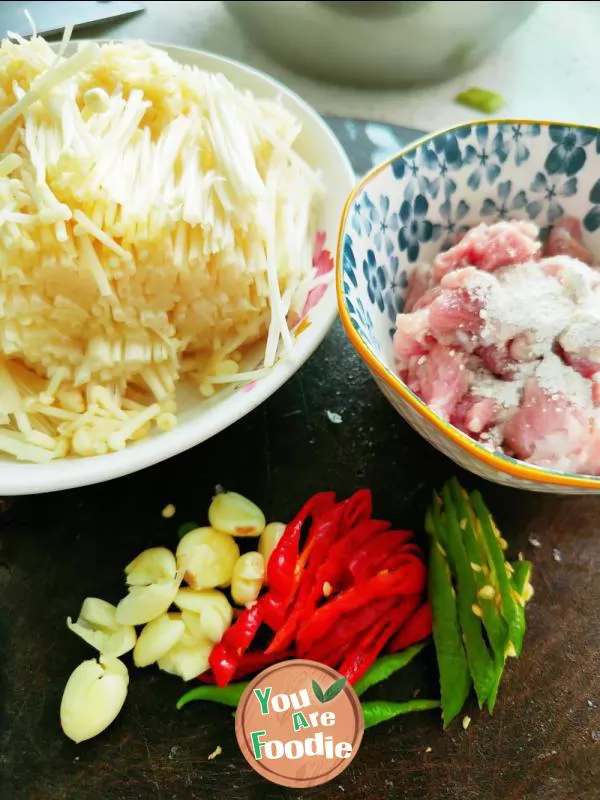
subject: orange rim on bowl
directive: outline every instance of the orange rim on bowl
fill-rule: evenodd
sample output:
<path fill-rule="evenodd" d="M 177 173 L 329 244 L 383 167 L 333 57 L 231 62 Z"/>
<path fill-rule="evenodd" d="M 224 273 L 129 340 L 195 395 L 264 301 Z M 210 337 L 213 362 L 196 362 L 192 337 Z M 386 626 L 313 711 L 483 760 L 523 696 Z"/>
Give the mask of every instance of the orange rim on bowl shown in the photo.
<path fill-rule="evenodd" d="M 338 305 L 341 321 L 347 336 L 358 353 L 374 373 L 386 383 L 389 387 L 448 438 L 476 459 L 518 480 L 530 481 L 535 483 L 598 490 L 600 486 L 600 478 L 561 472 L 529 465 L 516 459 L 489 451 L 478 443 L 441 418 L 408 388 L 403 381 L 374 354 L 355 329 L 346 307 L 343 286 L 343 233 L 345 229 L 349 210 L 356 197 L 370 180 L 400 158 L 413 151 L 423 144 L 440 136 L 470 125 L 483 124 L 560 124 L 569 127 L 585 128 L 600 133 L 600 128 L 594 126 L 523 119 L 490 119 L 464 122 L 423 137 L 404 148 L 364 175 L 351 192 L 345 203 L 340 222 L 336 252 L 336 286 Z"/>

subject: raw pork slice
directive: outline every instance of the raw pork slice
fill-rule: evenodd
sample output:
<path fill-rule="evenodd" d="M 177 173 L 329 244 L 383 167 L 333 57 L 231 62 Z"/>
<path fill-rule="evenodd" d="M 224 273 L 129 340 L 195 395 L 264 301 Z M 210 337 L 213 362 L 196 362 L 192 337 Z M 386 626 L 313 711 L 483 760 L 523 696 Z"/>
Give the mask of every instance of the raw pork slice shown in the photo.
<path fill-rule="evenodd" d="M 500 267 L 530 262 L 538 257 L 541 245 L 537 239 L 540 230 L 533 223 L 512 221 L 513 222 L 499 222 L 492 225 L 482 224 L 469 230 L 457 244 L 435 258 L 433 264 L 434 283 L 438 283 L 445 274 L 461 267 L 474 266 L 484 271 L 491 272 Z"/>

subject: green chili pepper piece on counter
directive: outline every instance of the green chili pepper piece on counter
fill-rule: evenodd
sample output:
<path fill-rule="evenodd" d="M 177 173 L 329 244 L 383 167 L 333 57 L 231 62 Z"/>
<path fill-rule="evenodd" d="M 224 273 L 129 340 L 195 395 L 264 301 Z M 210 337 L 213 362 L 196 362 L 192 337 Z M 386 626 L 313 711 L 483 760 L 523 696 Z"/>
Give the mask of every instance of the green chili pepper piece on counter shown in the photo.
<path fill-rule="evenodd" d="M 486 114 L 494 114 L 504 106 L 506 102 L 503 96 L 495 92 L 475 87 L 471 87 L 465 91 L 461 92 L 455 96 L 455 102 Z"/>
<path fill-rule="evenodd" d="M 506 563 L 499 533 L 480 493 L 476 491 L 470 494 L 471 503 L 478 517 L 481 540 L 486 548 L 490 570 L 494 571 L 501 598 L 500 610 L 508 626 L 508 639 L 507 652 L 518 656 L 522 649 L 525 628 L 524 623 L 524 615 L 519 613 L 520 604 L 507 573 Z"/>
<path fill-rule="evenodd" d="M 532 588 L 529 582 L 533 565 L 527 561 L 517 561 L 510 565 L 512 572 L 511 583 L 515 593 L 516 609 L 516 617 L 519 628 L 522 632 L 523 638 L 526 630 L 525 606 L 532 595 Z"/>
<path fill-rule="evenodd" d="M 493 677 L 487 701 L 489 713 L 493 711 L 504 667 L 508 642 L 508 628 L 496 604 L 499 589 L 494 575 L 490 574 L 485 551 L 476 534 L 477 519 L 466 494 L 457 479 L 453 478 L 449 483 L 458 516 L 466 553 L 472 572 L 478 597 L 477 602 L 482 614 L 482 621 L 492 649 L 493 661 Z"/>
<path fill-rule="evenodd" d="M 454 478 L 449 482 L 461 529 L 465 551 L 471 568 L 478 596 L 478 603 L 482 611 L 482 618 L 485 629 L 494 654 L 500 657 L 503 664 L 508 640 L 508 628 L 495 603 L 498 587 L 492 583 L 485 553 L 480 544 L 475 530 L 476 520 L 475 515 L 468 501 L 468 497 L 456 479 Z"/>
<path fill-rule="evenodd" d="M 443 488 L 444 512 L 447 535 L 447 549 L 449 561 L 457 582 L 457 605 L 460 623 L 462 628 L 468 666 L 472 677 L 480 709 L 488 698 L 495 682 L 494 665 L 483 635 L 482 613 L 474 579 L 474 574 L 469 562 L 463 541 L 462 533 L 448 483 Z"/>
<path fill-rule="evenodd" d="M 461 710 L 467 698 L 471 685 L 471 681 L 458 618 L 457 604 L 450 571 L 440 539 L 441 521 L 437 496 L 434 496 L 433 506 L 426 514 L 425 528 L 430 537 L 429 567 L 428 574 L 428 597 L 432 608 L 433 624 L 433 635 L 440 678 L 442 718 L 445 729 Z"/>
<path fill-rule="evenodd" d="M 383 700 L 369 701 L 362 703 L 362 707 L 364 719 L 365 729 L 369 728 L 401 715 L 413 712 L 430 710 L 440 707 L 440 701 L 436 700 L 420 699 L 415 699 L 403 702 L 392 702 Z"/>
<path fill-rule="evenodd" d="M 429 642 L 425 641 L 397 653 L 385 655 L 376 660 L 374 663 L 359 681 L 353 687 L 359 697 L 373 686 L 381 683 L 407 665 L 424 649 Z"/>
<path fill-rule="evenodd" d="M 532 567 L 532 563 L 526 560 L 522 560 L 511 563 L 512 571 L 512 583 L 515 590 L 522 598 L 525 603 L 530 599 L 530 593 L 529 595 L 525 593 L 526 587 L 530 582 Z M 529 590 L 531 594 L 531 587 Z"/>
<path fill-rule="evenodd" d="M 242 695 L 249 682 L 242 682 L 229 685 L 223 688 L 211 685 L 206 685 L 197 687 L 189 691 L 178 700 L 176 706 L 178 710 L 190 702 L 201 700 L 214 702 L 233 707 L 237 707 Z"/>

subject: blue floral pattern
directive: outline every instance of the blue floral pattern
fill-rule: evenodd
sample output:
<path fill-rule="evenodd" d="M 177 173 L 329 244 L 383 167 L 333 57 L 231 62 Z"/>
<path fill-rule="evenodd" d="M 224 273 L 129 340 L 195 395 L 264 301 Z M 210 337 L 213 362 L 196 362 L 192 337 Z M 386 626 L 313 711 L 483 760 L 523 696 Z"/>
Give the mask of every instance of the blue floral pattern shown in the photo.
<path fill-rule="evenodd" d="M 583 220 L 584 230 L 591 240 L 587 244 L 600 255 L 600 134 L 586 128 L 512 122 L 492 122 L 460 127 L 428 139 L 408 150 L 370 178 L 351 204 L 344 223 L 342 257 L 342 274 L 345 303 L 354 326 L 367 345 L 393 370 L 392 335 L 397 314 L 402 313 L 412 271 L 418 262 L 430 262 L 440 250 L 449 247 L 461 232 L 480 221 L 492 222 L 499 219 L 531 219 L 544 231 L 566 213 Z M 377 146 L 384 150 L 389 141 L 377 132 Z"/>
<path fill-rule="evenodd" d="M 507 219 L 513 217 L 516 211 L 523 209 L 527 204 L 527 197 L 525 192 L 521 189 L 511 198 L 512 188 L 512 183 L 509 179 L 508 181 L 498 183 L 496 190 L 496 198 L 486 198 L 483 202 L 480 212 L 483 217 L 493 216 L 497 219 Z"/>
<path fill-rule="evenodd" d="M 398 213 L 394 212 L 390 212 L 390 201 L 388 195 L 381 195 L 378 206 L 371 205 L 370 216 L 375 231 L 374 238 L 374 242 L 378 251 L 384 249 L 388 257 L 392 255 L 394 247 L 394 235 L 399 229 Z"/>

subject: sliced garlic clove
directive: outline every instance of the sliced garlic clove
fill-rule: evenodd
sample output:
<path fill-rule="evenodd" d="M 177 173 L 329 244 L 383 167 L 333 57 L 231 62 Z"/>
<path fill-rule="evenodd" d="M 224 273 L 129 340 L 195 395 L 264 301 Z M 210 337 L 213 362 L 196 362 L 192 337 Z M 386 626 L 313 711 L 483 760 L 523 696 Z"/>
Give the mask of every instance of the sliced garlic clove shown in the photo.
<path fill-rule="evenodd" d="M 127 585 L 132 586 L 144 586 L 155 583 L 165 579 L 173 578 L 177 571 L 175 555 L 165 547 L 156 547 L 145 550 L 125 567 Z"/>
<path fill-rule="evenodd" d="M 132 625 L 121 625 L 117 620 L 117 610 L 115 606 L 98 598 L 85 598 L 77 621 L 73 624 L 71 617 L 67 618 L 67 625 L 70 630 L 104 655 L 116 657 L 123 655 L 134 648 L 136 641 L 136 632 Z"/>
<path fill-rule="evenodd" d="M 209 589 L 219 586 L 229 586 L 234 565 L 239 557 L 239 547 L 233 538 L 227 534 L 217 531 L 209 527 L 193 529 L 180 540 L 177 550 L 177 566 L 184 574 L 185 581 L 194 589 Z"/>
<path fill-rule="evenodd" d="M 80 612 L 78 622 L 84 620 L 91 626 L 99 628 L 113 629 L 119 626 L 116 620 L 116 607 L 112 604 L 99 598 L 89 597 L 83 601 Z"/>
<path fill-rule="evenodd" d="M 209 608 L 204 611 L 200 614 L 190 611 L 182 611 L 182 619 L 185 624 L 186 628 L 195 638 L 200 639 L 205 638 L 214 643 L 218 643 L 231 623 L 231 616 L 228 623 L 217 610 Z"/>
<path fill-rule="evenodd" d="M 184 681 L 188 681 L 205 672 L 209 667 L 209 656 L 214 644 L 207 640 L 199 640 L 189 643 L 184 643 L 180 640 L 167 654 L 158 661 L 158 665 L 161 670 L 181 677 Z"/>
<path fill-rule="evenodd" d="M 154 663 L 165 656 L 177 643 L 183 635 L 186 626 L 178 614 L 163 614 L 147 624 L 140 633 L 133 654 L 134 663 L 138 667 L 144 667 Z"/>
<path fill-rule="evenodd" d="M 206 638 L 216 643 L 220 641 L 224 633 L 231 624 L 233 615 L 233 610 L 226 596 L 218 590 L 203 590 L 199 591 L 187 588 L 178 590 L 174 603 L 183 611 L 182 616 L 187 627 L 194 631 L 194 635 L 200 638 Z"/>
<path fill-rule="evenodd" d="M 123 625 L 141 625 L 146 624 L 167 611 L 174 600 L 180 585 L 180 578 L 173 580 L 168 580 L 144 586 L 133 586 L 127 595 L 119 603 L 117 607 L 117 621 Z"/>
<path fill-rule="evenodd" d="M 208 515 L 211 526 L 217 530 L 235 536 L 259 536 L 265 528 L 265 518 L 262 510 L 251 501 L 236 492 L 223 492 L 214 496 L 208 511 Z"/>
<path fill-rule="evenodd" d="M 99 663 L 93 659 L 85 661 L 78 666 L 70 676 L 64 690 L 60 710 L 61 727 L 66 736 L 78 743 L 98 735 L 112 723 L 120 711 L 126 699 L 129 679 L 127 669 L 123 663 L 116 658 L 101 656 Z"/>

